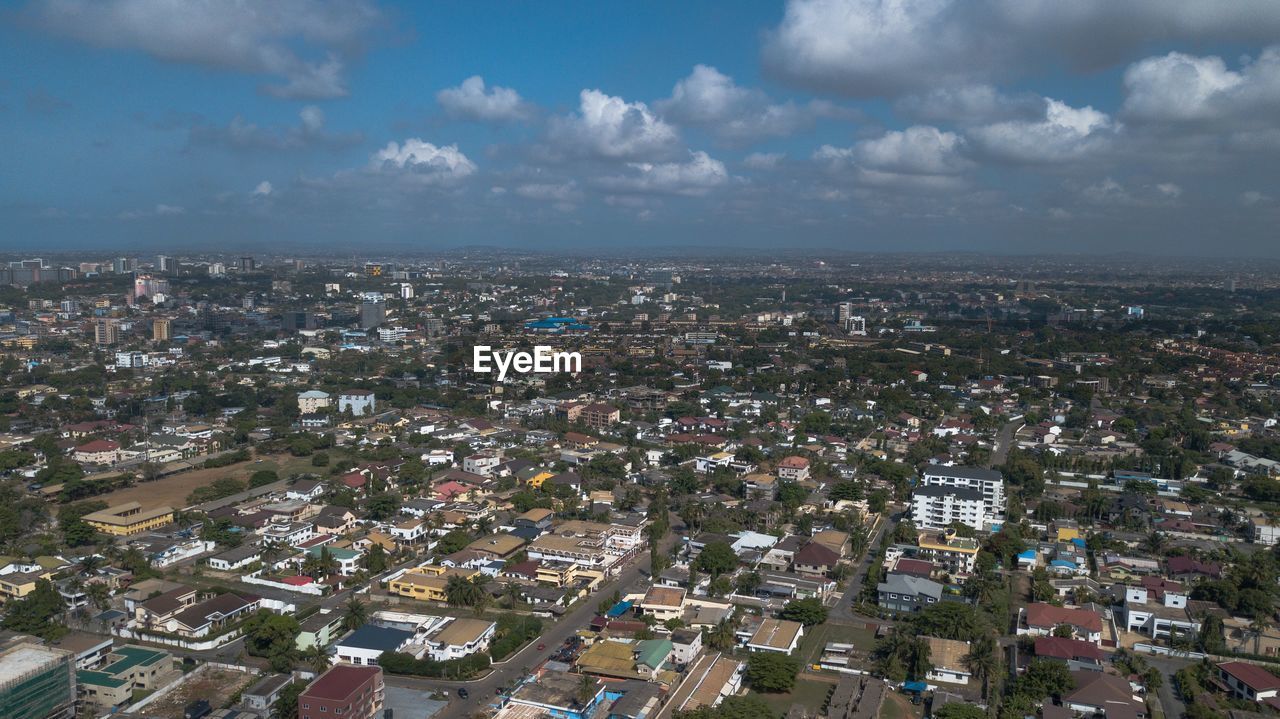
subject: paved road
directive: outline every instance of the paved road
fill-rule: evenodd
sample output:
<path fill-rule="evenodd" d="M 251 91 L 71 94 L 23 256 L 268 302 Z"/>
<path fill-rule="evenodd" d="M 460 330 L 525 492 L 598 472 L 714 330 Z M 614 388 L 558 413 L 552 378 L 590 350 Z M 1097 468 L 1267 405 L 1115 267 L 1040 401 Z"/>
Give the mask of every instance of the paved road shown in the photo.
<path fill-rule="evenodd" d="M 988 467 L 993 467 L 1003 465 L 1014 442 L 1014 434 L 1026 423 L 1021 418 L 1007 423 L 998 431 L 994 446 L 988 463 Z"/>
<path fill-rule="evenodd" d="M 1174 673 L 1188 664 L 1188 660 L 1148 656 L 1144 655 L 1149 665 L 1159 670 L 1163 677 L 1162 685 L 1156 692 L 1167 719 L 1180 719 L 1185 715 L 1186 705 L 1178 696 L 1174 684 L 1173 677 Z"/>
<path fill-rule="evenodd" d="M 495 690 L 510 687 L 529 674 L 532 669 L 552 654 L 566 640 L 587 624 L 596 615 L 599 598 L 609 596 L 616 590 L 623 594 L 639 588 L 648 571 L 650 559 L 646 551 L 636 556 L 631 563 L 616 579 L 602 587 L 545 631 L 542 636 L 502 663 L 481 679 L 461 682 L 390 675 L 386 676 L 386 682 L 393 686 L 420 690 L 425 692 L 446 691 L 450 696 L 450 704 L 431 719 L 459 719 L 481 710 L 495 699 Z M 679 535 L 678 529 L 674 528 L 665 541 L 664 549 L 669 549 Z M 465 701 L 457 697 L 456 689 L 464 686 L 470 695 Z M 545 649 L 538 651 L 537 644 L 545 644 Z"/>
<path fill-rule="evenodd" d="M 836 620 L 842 620 L 848 622 L 872 622 L 885 623 L 878 619 L 861 616 L 853 611 L 853 606 L 862 589 L 865 578 L 879 550 L 881 539 L 886 531 L 892 531 L 897 523 L 890 514 L 886 514 L 869 540 L 865 556 L 859 559 L 853 575 L 846 586 L 845 592 L 831 611 L 831 617 Z"/>

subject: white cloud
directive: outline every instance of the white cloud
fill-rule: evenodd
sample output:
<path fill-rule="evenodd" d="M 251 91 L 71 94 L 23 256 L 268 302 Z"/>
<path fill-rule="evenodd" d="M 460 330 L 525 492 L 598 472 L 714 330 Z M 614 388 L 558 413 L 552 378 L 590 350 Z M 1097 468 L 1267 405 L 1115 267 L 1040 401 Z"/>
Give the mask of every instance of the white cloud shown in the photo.
<path fill-rule="evenodd" d="M 578 188 L 574 181 L 560 183 L 528 183 L 517 186 L 514 192 L 519 196 L 534 200 L 559 203 L 576 203 L 582 200 L 583 194 Z"/>
<path fill-rule="evenodd" d="M 153 208 L 142 210 L 125 211 L 118 214 L 117 218 L 121 220 L 133 220 L 157 217 L 171 217 L 185 214 L 185 207 L 166 204 L 156 204 Z"/>
<path fill-rule="evenodd" d="M 1085 187 L 1080 192 L 1081 198 L 1090 204 L 1104 206 L 1153 208 L 1173 206 L 1182 193 L 1182 189 L 1179 185 L 1169 182 L 1153 185 L 1138 185 L 1126 186 L 1110 176 L 1099 182 Z"/>
<path fill-rule="evenodd" d="M 951 87 L 936 88 L 924 93 L 907 96 L 894 103 L 896 113 L 922 121 L 937 123 L 953 123 L 962 125 L 983 124 L 1012 120 L 1027 120 L 1034 119 L 1043 112 L 1043 100 L 1031 93 L 1009 95 L 1002 93 L 989 84 L 973 84 Z"/>
<path fill-rule="evenodd" d="M 237 115 L 226 126 L 198 125 L 191 127 L 188 138 L 191 145 L 219 145 L 242 151 L 276 151 L 299 150 L 315 147 L 339 148 L 362 142 L 362 133 L 334 133 L 325 129 L 325 113 L 319 108 L 310 104 L 299 111 L 299 125 L 286 127 L 261 127 Z"/>
<path fill-rule="evenodd" d="M 487 87 L 483 78 L 477 75 L 469 77 L 456 87 L 446 88 L 437 93 L 437 101 L 450 115 L 485 121 L 518 121 L 527 119 L 533 114 L 533 107 L 522 98 L 514 89 L 496 86 Z"/>
<path fill-rule="evenodd" d="M 959 154 L 964 141 L 954 133 L 942 131 L 932 126 L 914 126 L 902 131 L 890 131 L 879 138 L 860 142 L 854 148 L 854 154 L 861 165 L 874 169 L 898 173 L 934 175 L 957 173 L 967 168 L 969 163 Z"/>
<path fill-rule="evenodd" d="M 264 180 L 257 185 L 251 194 L 254 196 L 260 196 L 264 197 L 272 194 L 274 190 L 272 183 Z"/>
<path fill-rule="evenodd" d="M 678 81 L 672 91 L 671 97 L 655 104 L 663 116 L 681 124 L 704 127 L 725 139 L 740 141 L 772 136 L 786 136 L 810 125 L 817 116 L 840 114 L 840 110 L 828 102 L 817 101 L 801 106 L 793 102 L 775 103 L 761 90 L 741 87 L 730 77 L 713 67 L 699 64 L 695 66 L 690 75 Z"/>
<path fill-rule="evenodd" d="M 1159 123 L 1190 123 L 1227 120 L 1243 125 L 1262 123 L 1273 124 L 1274 113 L 1280 112 L 1280 46 L 1272 46 L 1264 50 L 1256 60 L 1243 63 L 1239 71 L 1230 70 L 1221 58 L 1214 56 L 1199 57 L 1177 52 L 1141 60 L 1127 68 L 1124 78 L 1126 96 L 1123 107 L 1124 116 L 1136 122 Z"/>
<path fill-rule="evenodd" d="M 1043 119 L 1032 121 L 1010 121 L 992 124 L 972 129 L 968 134 L 984 151 L 998 159 L 1016 162 L 1032 163 L 1065 161 L 1081 157 L 1106 147 L 1114 124 L 1107 115 L 1088 106 L 1081 108 L 1074 108 L 1061 101 L 1045 98 Z"/>
<path fill-rule="evenodd" d="M 572 115 L 554 120 L 551 128 L 552 136 L 558 143 L 574 153 L 592 155 L 608 159 L 648 159 L 656 155 L 671 154 L 679 137 L 674 127 L 657 117 L 643 102 L 629 102 L 593 89 L 581 90 L 579 111 Z"/>
<path fill-rule="evenodd" d="M 401 144 L 392 141 L 383 149 L 374 154 L 371 161 L 372 168 L 379 171 L 400 171 L 411 174 L 414 178 L 430 184 L 455 182 L 476 173 L 477 166 L 454 145 L 440 146 L 412 137 Z"/>
<path fill-rule="evenodd" d="M 1242 193 L 1239 198 L 1240 204 L 1247 207 L 1251 207 L 1259 205 L 1270 204 L 1273 198 L 1266 194 L 1257 190 L 1249 190 Z"/>
<path fill-rule="evenodd" d="M 1280 16 L 1271 0 L 1240 0 L 1208 4 L 1200 0 L 972 0 L 789 0 L 781 25 L 766 38 L 765 66 L 786 79 L 855 96 L 896 96 L 928 88 L 958 86 L 1026 75 L 1047 67 L 1064 64 L 1095 69 L 1121 62 L 1152 43 L 1184 41 L 1266 42 L 1280 35 Z"/>
<path fill-rule="evenodd" d="M 284 98 L 333 98 L 348 95 L 345 76 L 346 60 L 358 53 L 363 40 L 382 17 L 376 6 L 365 0 L 342 2 L 330 0 L 276 0 L 264 3 L 199 0 L 179 3 L 168 0 L 48 0 L 32 4 L 27 10 L 34 23 L 46 31 L 99 47 L 140 51 L 164 61 L 199 65 L 249 74 L 271 76 L 279 79 L 262 87 L 265 92 Z"/>
<path fill-rule="evenodd" d="M 729 175 L 723 163 L 700 151 L 692 152 L 689 162 L 680 163 L 631 163 L 630 167 L 635 172 L 631 175 L 606 177 L 600 181 L 603 186 L 614 191 L 628 191 L 632 192 L 697 196 L 729 182 Z"/>
<path fill-rule="evenodd" d="M 785 159 L 785 154 L 780 152 L 768 153 L 758 153 L 751 153 L 743 159 L 742 164 L 746 167 L 757 170 L 768 170 L 776 168 L 781 161 Z"/>
<path fill-rule="evenodd" d="M 840 148 L 825 144 L 814 153 L 814 159 L 827 165 L 828 169 L 837 172 L 851 167 L 859 184 L 883 188 L 919 189 L 932 191 L 955 189 L 964 186 L 964 179 L 958 176 L 973 165 L 962 155 L 964 140 L 960 136 L 929 126 L 914 126 L 902 131 L 890 131 L 878 138 L 862 141 L 849 148 Z"/>

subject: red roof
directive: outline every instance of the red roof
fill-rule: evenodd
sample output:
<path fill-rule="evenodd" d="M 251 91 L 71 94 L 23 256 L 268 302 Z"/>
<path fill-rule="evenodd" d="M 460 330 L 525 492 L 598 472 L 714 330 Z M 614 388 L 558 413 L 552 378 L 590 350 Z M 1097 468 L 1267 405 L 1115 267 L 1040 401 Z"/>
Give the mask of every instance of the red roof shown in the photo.
<path fill-rule="evenodd" d="M 891 571 L 893 573 L 905 574 L 927 578 L 931 576 L 935 566 L 930 562 L 921 560 L 905 558 L 900 558 Z"/>
<path fill-rule="evenodd" d="M 311 577 L 303 575 L 295 576 L 281 578 L 278 580 L 282 583 L 294 586 L 302 586 L 313 583 L 314 581 Z"/>
<path fill-rule="evenodd" d="M 332 700 L 345 700 L 368 682 L 371 678 L 382 674 L 382 669 L 376 666 L 372 667 L 338 664 L 328 670 L 314 681 L 305 691 L 303 696 Z"/>
<path fill-rule="evenodd" d="M 1256 692 L 1275 690 L 1280 690 L 1280 678 L 1267 671 L 1259 666 L 1238 661 L 1231 661 L 1218 664 L 1220 669 L 1251 688 Z"/>
<path fill-rule="evenodd" d="M 777 466 L 781 468 L 786 468 L 803 469 L 808 467 L 810 463 L 808 459 L 800 456 L 790 456 L 783 459 Z"/>
<path fill-rule="evenodd" d="M 1035 639 L 1034 652 L 1036 656 L 1056 658 L 1067 660 L 1082 658 L 1086 658 L 1101 662 L 1103 658 L 1103 654 L 1100 648 L 1089 642 L 1075 639 L 1056 637 L 1039 637 Z"/>
<path fill-rule="evenodd" d="M 89 453 L 108 452 L 118 450 L 120 446 L 117 442 L 106 440 L 95 440 L 75 448 L 75 452 Z"/>
<path fill-rule="evenodd" d="M 343 484 L 353 489 L 358 489 L 364 487 L 368 480 L 364 475 L 357 472 L 353 472 L 342 476 L 340 480 Z"/>
<path fill-rule="evenodd" d="M 1058 607 L 1053 605 L 1041 603 L 1035 603 L 1028 606 L 1026 610 L 1027 623 L 1029 627 L 1052 628 L 1063 624 L 1067 624 L 1082 628 L 1091 633 L 1100 633 L 1102 629 L 1102 618 L 1097 612 L 1081 609 Z"/>

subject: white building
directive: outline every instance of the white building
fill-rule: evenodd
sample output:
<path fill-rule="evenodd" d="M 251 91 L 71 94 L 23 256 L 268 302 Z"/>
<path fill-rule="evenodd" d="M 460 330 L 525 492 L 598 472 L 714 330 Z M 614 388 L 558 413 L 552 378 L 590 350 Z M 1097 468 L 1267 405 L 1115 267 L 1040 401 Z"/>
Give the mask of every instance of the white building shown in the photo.
<path fill-rule="evenodd" d="M 1265 517 L 1260 516 L 1253 519 L 1251 523 L 1253 528 L 1253 542 L 1270 546 L 1280 543 L 1280 523 L 1277 523 Z"/>
<path fill-rule="evenodd" d="M 339 394 L 338 411 L 344 413 L 349 410 L 353 416 L 360 416 L 371 415 L 375 413 L 375 393 L 369 390 L 352 389 L 343 391 Z"/>
<path fill-rule="evenodd" d="M 993 522 L 1001 522 L 1005 513 L 1005 500 L 1004 481 L 1000 472 L 993 470 L 975 467 L 931 465 L 924 470 L 921 482 L 921 487 L 943 487 L 975 489 L 981 494 L 986 518 Z"/>
<path fill-rule="evenodd" d="M 299 410 L 301 414 L 313 414 L 331 406 L 331 397 L 328 393 L 318 390 L 311 390 L 298 394 L 298 401 Z"/>
<path fill-rule="evenodd" d="M 1143 586 L 1126 586 L 1124 610 L 1126 630 L 1155 638 L 1169 639 L 1175 634 L 1183 636 L 1195 636 L 1199 631 L 1201 623 L 1191 617 L 1187 611 L 1188 594 L 1181 590 L 1181 586 L 1170 583 L 1154 590 Z"/>
<path fill-rule="evenodd" d="M 486 651 L 496 631 L 496 623 L 481 619 L 456 618 L 429 636 L 426 642 L 429 655 L 433 660 L 442 661 L 460 658 L 478 652 Z"/>
<path fill-rule="evenodd" d="M 917 529 L 940 530 L 958 522 L 977 530 L 985 529 L 988 521 L 994 519 L 987 515 L 983 496 L 979 490 L 965 487 L 923 486 L 916 489 L 912 496 L 912 521 Z"/>

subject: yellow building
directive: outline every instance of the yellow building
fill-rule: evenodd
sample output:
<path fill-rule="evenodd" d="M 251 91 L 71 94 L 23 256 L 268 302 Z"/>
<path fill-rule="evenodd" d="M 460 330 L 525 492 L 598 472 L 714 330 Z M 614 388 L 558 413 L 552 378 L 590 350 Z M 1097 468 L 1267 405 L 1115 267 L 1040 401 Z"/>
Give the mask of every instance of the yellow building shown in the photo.
<path fill-rule="evenodd" d="M 587 589 L 593 590 L 598 586 L 604 575 L 600 570 L 588 569 L 573 563 L 553 563 L 541 562 L 536 570 L 536 581 L 560 588 L 572 585 L 583 579 L 588 581 Z"/>
<path fill-rule="evenodd" d="M 0 595 L 7 599 L 21 599 L 35 590 L 37 582 L 42 579 L 52 581 L 54 574 L 46 570 L 31 572 L 12 572 L 0 577 Z"/>
<path fill-rule="evenodd" d="M 540 489 L 545 481 L 555 475 L 554 473 L 543 471 L 537 474 L 528 480 L 528 485 L 536 489 Z"/>
<path fill-rule="evenodd" d="M 174 518 L 173 509 L 167 505 L 144 511 L 138 502 L 129 502 L 85 515 L 82 519 L 96 530 L 114 536 L 129 536 L 157 529 L 173 522 Z"/>
<path fill-rule="evenodd" d="M 468 580 L 479 574 L 478 570 L 445 567 L 434 565 L 425 565 L 407 570 L 398 577 L 389 582 L 388 589 L 391 593 L 406 597 L 428 601 L 438 601 L 442 602 L 447 600 L 446 588 L 451 577 L 458 576 Z"/>

